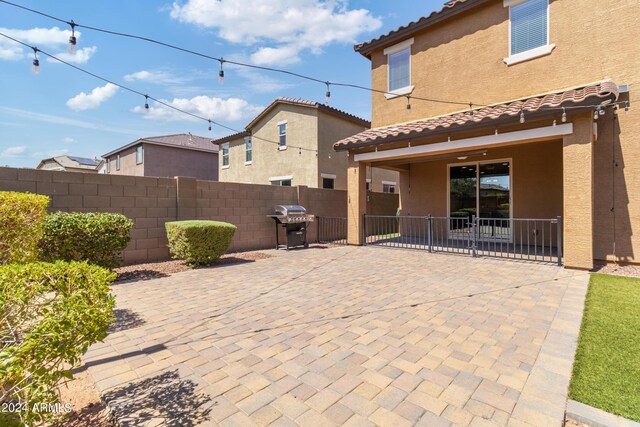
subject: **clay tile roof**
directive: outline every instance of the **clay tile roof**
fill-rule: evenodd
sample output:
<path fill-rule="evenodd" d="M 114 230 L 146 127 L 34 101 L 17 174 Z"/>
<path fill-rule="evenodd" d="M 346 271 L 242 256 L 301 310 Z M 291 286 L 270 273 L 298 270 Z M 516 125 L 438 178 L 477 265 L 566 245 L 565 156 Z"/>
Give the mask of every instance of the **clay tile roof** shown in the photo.
<path fill-rule="evenodd" d="M 365 42 L 355 45 L 354 50 L 360 53 L 365 57 L 369 57 L 370 52 L 374 49 L 393 42 L 398 42 L 416 31 L 420 30 L 436 23 L 442 21 L 460 13 L 487 2 L 489 0 L 451 0 L 444 3 L 442 9 L 435 11 L 428 15 L 423 17 L 416 21 L 400 27 L 386 34 Z"/>
<path fill-rule="evenodd" d="M 450 115 L 426 119 L 384 127 L 370 129 L 342 140 L 334 144 L 334 149 L 340 151 L 370 145 L 377 145 L 415 137 L 428 137 L 431 133 L 435 133 L 439 130 L 464 127 L 468 128 L 481 123 L 486 123 L 500 119 L 517 118 L 522 111 L 529 114 L 538 112 L 542 114 L 546 108 L 588 105 L 595 105 L 607 99 L 615 100 L 618 96 L 618 86 L 609 80 L 600 83 L 566 91 L 544 95 L 486 107 L 475 110 L 472 115 L 467 111 L 460 112 Z M 557 114 L 558 110 L 554 110 L 548 114 Z"/>
<path fill-rule="evenodd" d="M 371 122 L 344 111 L 315 101 L 310 101 L 296 98 L 282 97 L 277 98 L 247 125 L 245 129 L 249 130 L 253 127 L 274 108 L 279 104 L 288 104 L 301 106 L 319 109 L 338 116 L 367 128 L 371 126 Z"/>

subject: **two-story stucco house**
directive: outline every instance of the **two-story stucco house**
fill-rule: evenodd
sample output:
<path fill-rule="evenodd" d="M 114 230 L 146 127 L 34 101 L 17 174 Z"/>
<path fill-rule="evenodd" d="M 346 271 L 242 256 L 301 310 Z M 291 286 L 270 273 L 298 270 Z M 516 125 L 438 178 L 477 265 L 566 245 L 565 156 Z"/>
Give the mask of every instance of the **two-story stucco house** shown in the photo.
<path fill-rule="evenodd" d="M 321 188 L 346 190 L 347 153 L 336 153 L 331 146 L 337 141 L 370 128 L 370 122 L 335 108 L 317 102 L 288 98 L 277 98 L 248 124 L 243 132 L 218 139 L 213 142 L 219 146 L 219 166 L 221 182 L 232 182 L 292 186 L 303 185 L 312 188 Z M 370 191 L 396 193 L 398 184 L 398 173 L 391 170 L 369 169 L 364 183 Z"/>
<path fill-rule="evenodd" d="M 142 138 L 104 154 L 106 174 L 163 177 L 187 176 L 203 180 L 218 180 L 218 146 L 211 143 L 211 138 L 203 137 L 189 134 L 166 135 Z"/>
<path fill-rule="evenodd" d="M 373 88 L 384 93 L 372 93 L 372 128 L 334 144 L 338 152 L 349 152 L 349 243 L 362 244 L 362 216 L 366 213 L 365 192 L 367 166 L 390 167 L 401 170 L 399 191 L 402 215 L 432 215 L 446 218 L 469 214 L 482 218 L 502 218 L 505 248 L 529 238 L 540 239 L 539 229 L 527 230 L 522 238 L 515 233 L 513 220 L 528 218 L 560 218 L 565 267 L 592 269 L 595 261 L 640 262 L 640 139 L 640 110 L 634 105 L 636 85 L 640 83 L 640 16 L 637 0 L 451 0 L 442 9 L 387 34 L 355 46 L 355 50 L 371 62 Z"/>

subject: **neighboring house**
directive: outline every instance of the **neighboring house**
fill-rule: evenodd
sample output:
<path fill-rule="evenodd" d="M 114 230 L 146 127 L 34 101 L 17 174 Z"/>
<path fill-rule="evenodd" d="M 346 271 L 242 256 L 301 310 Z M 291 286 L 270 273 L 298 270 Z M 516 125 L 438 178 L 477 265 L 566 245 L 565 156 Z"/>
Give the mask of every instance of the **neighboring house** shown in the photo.
<path fill-rule="evenodd" d="M 640 82 L 640 45 L 637 41 L 639 18 L 637 0 L 604 1 L 592 0 L 456 0 L 447 2 L 442 9 L 387 34 L 355 46 L 356 51 L 371 61 L 373 89 L 387 93 L 373 95 L 371 129 L 337 142 L 335 150 L 349 153 L 349 243 L 362 244 L 362 216 L 365 212 L 366 166 L 400 167 L 401 215 L 431 215 L 449 217 L 463 209 L 479 216 L 493 218 L 507 213 L 512 218 L 563 218 L 564 266 L 591 270 L 597 260 L 640 263 L 640 137 L 640 109 L 626 102 L 634 98 L 634 85 Z M 501 201 L 483 204 L 483 189 L 488 177 L 498 182 Z M 472 198 L 448 189 L 462 186 L 466 179 L 471 186 Z M 456 101 L 458 105 L 425 100 Z"/>
<path fill-rule="evenodd" d="M 371 126 L 368 121 L 321 103 L 289 98 L 279 98 L 274 101 L 247 125 L 243 132 L 212 141 L 220 147 L 220 181 L 291 186 L 303 185 L 308 187 L 346 190 L 347 153 L 335 153 L 331 145 L 337 141 L 367 129 Z M 398 182 L 398 172 L 379 170 L 369 170 L 367 177 L 371 191 L 380 192 L 395 192 Z"/>
<path fill-rule="evenodd" d="M 186 176 L 204 180 L 218 180 L 218 147 L 211 143 L 211 139 L 194 135 L 190 133 L 142 138 L 103 155 L 105 159 L 105 173 L 109 174 L 159 177 L 167 177 Z"/>
<path fill-rule="evenodd" d="M 36 169 L 49 170 L 80 172 L 98 173 L 103 164 L 103 159 L 95 159 L 64 155 L 62 156 L 58 156 L 40 161 Z"/>

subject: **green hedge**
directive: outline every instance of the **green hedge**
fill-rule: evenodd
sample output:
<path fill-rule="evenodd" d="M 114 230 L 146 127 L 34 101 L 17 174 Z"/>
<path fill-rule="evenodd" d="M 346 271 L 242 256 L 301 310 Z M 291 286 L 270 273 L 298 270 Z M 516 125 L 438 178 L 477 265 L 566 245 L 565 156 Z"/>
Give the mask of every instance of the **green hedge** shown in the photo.
<path fill-rule="evenodd" d="M 175 221 L 165 223 L 168 240 L 169 249 L 175 259 L 183 259 L 193 266 L 203 265 L 215 263 L 227 250 L 231 242 L 236 230 L 236 226 L 225 222 L 209 221 Z"/>
<path fill-rule="evenodd" d="M 56 388 L 64 378 L 73 378 L 69 370 L 77 366 L 90 345 L 105 338 L 109 324 L 113 319 L 114 298 L 109 294 L 110 286 L 116 275 L 104 268 L 84 263 L 58 261 L 53 263 L 12 264 L 0 267 L 0 385 L 0 403 L 25 403 L 27 408 L 26 412 L 5 413 L 0 421 L 4 426 L 9 424 L 8 418 L 29 425 L 51 420 L 52 414 L 32 411 L 33 405 L 43 403 L 54 404 L 58 402 Z"/>
<path fill-rule="evenodd" d="M 47 216 L 44 226 L 44 234 L 40 244 L 44 261 L 64 260 L 69 261 L 85 261 L 108 268 L 113 268 L 120 264 L 120 254 L 126 247 L 130 239 L 130 232 L 133 226 L 133 222 L 121 214 L 107 213 L 72 213 L 58 212 Z"/>
<path fill-rule="evenodd" d="M 29 262 L 37 259 L 38 242 L 41 238 L 43 225 L 49 200 L 48 196 L 14 192 L 0 192 L 0 264 Z"/>

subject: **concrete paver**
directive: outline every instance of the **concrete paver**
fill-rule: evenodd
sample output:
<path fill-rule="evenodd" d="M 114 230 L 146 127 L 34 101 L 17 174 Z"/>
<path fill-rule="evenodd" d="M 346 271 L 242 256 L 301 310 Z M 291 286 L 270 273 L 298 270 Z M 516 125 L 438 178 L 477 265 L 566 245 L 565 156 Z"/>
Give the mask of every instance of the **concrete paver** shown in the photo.
<path fill-rule="evenodd" d="M 367 247 L 336 247 L 272 253 L 275 257 L 255 262 L 189 271 L 160 279 L 114 285 L 118 308 L 134 314 L 140 319 L 132 328 L 119 330 L 89 350 L 84 359 L 101 393 L 114 408 L 122 425 L 146 425 L 145 413 L 184 425 L 537 425 L 562 425 L 571 370 L 589 274 L 546 265 Z M 153 382 L 168 372 L 177 380 L 169 387 Z M 190 412 L 194 419 L 183 419 Z M 108 401 L 115 394 L 118 401 Z"/>

